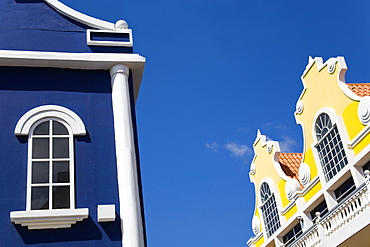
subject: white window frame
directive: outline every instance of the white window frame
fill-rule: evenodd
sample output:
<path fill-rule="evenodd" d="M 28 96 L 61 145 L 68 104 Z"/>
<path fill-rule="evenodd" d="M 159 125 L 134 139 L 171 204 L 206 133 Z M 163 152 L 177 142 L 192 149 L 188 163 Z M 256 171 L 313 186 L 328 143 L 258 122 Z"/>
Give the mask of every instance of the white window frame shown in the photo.
<path fill-rule="evenodd" d="M 330 115 L 322 111 L 318 116 L 315 121 L 315 125 L 316 143 L 315 147 L 317 151 L 319 158 L 321 166 L 322 171 L 326 182 L 328 182 L 332 179 L 344 168 L 349 164 L 348 155 L 346 154 L 345 145 L 342 140 L 342 138 L 340 134 L 339 129 L 335 122 L 332 121 Z M 318 136 L 317 125 L 317 121 L 320 120 L 323 115 L 327 116 L 331 126 L 327 133 L 324 134 L 320 133 L 321 136 L 319 140 Z M 336 145 L 340 145 L 340 149 L 338 153 L 334 147 L 330 147 L 330 151 L 326 151 L 325 148 L 319 148 L 322 142 L 325 140 L 328 142 L 328 145 L 334 142 L 333 138 L 330 137 L 333 133 L 337 135 L 335 137 L 339 139 L 339 142 L 336 142 Z M 336 154 L 326 163 L 320 156 L 320 152 L 324 152 L 325 156 Z M 342 153 L 344 153 L 344 157 L 341 158 L 340 162 L 334 162 L 334 156 L 336 157 Z M 344 166 L 342 168 L 341 165 L 342 161 L 345 162 Z M 330 170 L 329 166 L 333 164 L 334 165 Z M 328 126 L 321 126 L 326 128 Z"/>
<path fill-rule="evenodd" d="M 70 202 L 69 209 L 75 209 L 75 193 L 74 158 L 74 139 L 69 125 L 62 120 L 57 118 L 44 118 L 34 123 L 31 128 L 28 137 L 28 160 L 27 183 L 27 197 L 26 210 L 31 210 L 32 203 L 31 192 L 33 187 L 49 187 L 49 210 L 53 210 L 52 204 L 53 200 L 53 195 L 52 186 L 67 186 L 70 188 L 69 195 Z M 63 161 L 69 161 L 69 183 L 65 183 L 59 184 L 51 181 L 53 176 L 51 166 L 52 161 L 59 160 L 59 159 L 52 158 L 52 145 L 53 135 L 50 135 L 51 129 L 50 121 L 55 121 L 63 124 L 63 126 L 68 130 L 68 135 L 63 135 L 65 139 L 68 136 L 68 140 L 69 158 L 63 158 Z M 32 158 L 34 133 L 35 128 L 45 122 L 49 122 L 49 135 L 45 136 L 45 138 L 49 138 L 49 157 L 46 159 L 49 163 L 49 182 L 44 184 L 36 185 L 32 184 L 32 162 L 36 159 Z M 57 136 L 60 137 L 60 135 Z"/>
<path fill-rule="evenodd" d="M 280 213 L 277 203 L 277 200 L 276 193 L 274 192 L 270 183 L 266 181 L 262 181 L 262 182 L 259 189 L 261 204 L 259 207 L 261 211 L 262 214 L 263 224 L 265 232 L 267 238 L 271 237 L 274 233 L 278 231 L 278 230 L 281 226 L 282 223 L 279 215 Z M 275 209 L 277 213 L 275 218 L 273 219 L 276 220 L 277 218 L 278 222 L 278 227 L 271 232 L 272 228 L 268 228 L 267 224 L 265 224 L 265 223 L 267 219 L 265 219 L 265 212 L 263 209 L 263 208 L 269 200 L 274 200 L 273 202 L 275 206 Z M 266 183 L 268 187 L 271 194 L 267 200 L 263 201 L 261 196 L 262 186 L 262 185 Z M 269 216 L 272 212 L 268 212 Z"/>
<path fill-rule="evenodd" d="M 88 217 L 88 208 L 75 209 L 74 166 L 74 150 L 73 146 L 74 140 L 73 136 L 80 135 L 86 135 L 86 129 L 80 117 L 72 111 L 64 107 L 55 105 L 43 105 L 30 110 L 23 115 L 19 120 L 15 128 L 15 135 L 28 135 L 28 154 L 27 177 L 27 188 L 26 211 L 14 211 L 10 212 L 10 217 L 12 222 L 26 226 L 30 229 L 46 229 L 67 228 L 71 227 L 71 225 Z M 32 159 L 32 135 L 35 128 L 40 124 L 48 120 L 52 120 L 62 122 L 69 132 L 70 186 L 70 209 L 57 209 L 31 210 L 31 176 L 32 169 L 31 165 Z M 50 193 L 52 193 L 49 188 L 49 204 L 51 200 Z"/>
<path fill-rule="evenodd" d="M 354 157 L 353 151 L 347 148 L 349 141 L 348 137 L 343 129 L 345 129 L 344 124 L 340 116 L 337 116 L 334 110 L 330 108 L 323 108 L 318 111 L 313 119 L 312 126 L 312 130 L 313 142 L 311 147 L 314 151 L 314 155 L 320 179 L 323 184 L 325 191 L 332 187 L 338 178 L 342 177 L 350 168 L 353 161 L 353 155 Z M 322 113 L 327 114 L 331 120 L 332 126 L 336 126 L 342 143 L 343 147 L 347 160 L 347 165 L 334 175 L 331 179 L 327 180 L 326 179 L 320 157 L 319 158 L 319 153 L 316 147 L 318 145 L 319 141 L 316 135 L 316 122 L 318 118 Z M 331 207 L 328 205 L 329 209 Z M 335 177 L 336 179 L 332 179 Z"/>

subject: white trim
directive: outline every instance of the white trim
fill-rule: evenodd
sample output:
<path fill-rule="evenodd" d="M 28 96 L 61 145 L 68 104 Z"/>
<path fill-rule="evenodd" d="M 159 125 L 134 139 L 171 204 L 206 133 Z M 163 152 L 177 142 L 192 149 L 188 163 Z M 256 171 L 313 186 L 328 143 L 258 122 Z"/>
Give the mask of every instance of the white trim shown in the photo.
<path fill-rule="evenodd" d="M 247 245 L 250 246 L 253 244 L 255 244 L 258 240 L 262 238 L 263 234 L 263 232 L 260 232 L 259 234 L 254 237 L 252 237 L 247 241 Z"/>
<path fill-rule="evenodd" d="M 115 138 L 115 145 L 117 168 L 117 173 L 120 207 L 121 224 L 122 232 L 122 242 L 123 246 L 140 247 L 144 247 L 144 236 L 141 211 L 141 204 L 139 194 L 139 184 L 137 170 L 134 136 L 131 113 L 131 106 L 128 80 L 129 74 L 129 68 L 122 64 L 117 64 L 110 69 L 112 90 L 112 102 L 114 122 Z"/>
<path fill-rule="evenodd" d="M 138 95 L 145 63 L 145 58 L 137 54 L 102 53 L 76 53 L 54 52 L 23 51 L 7 50 L 0 50 L 0 66 L 10 66 L 33 67 L 41 67 L 60 68 L 77 69 L 100 70 L 108 70 L 116 64 L 122 64 L 127 66 L 130 70 L 132 75 L 134 86 L 134 96 L 136 101 Z"/>
<path fill-rule="evenodd" d="M 65 5 L 57 0 L 44 0 L 45 2 L 59 13 L 76 21 L 84 24 L 91 27 L 99 29 L 107 29 L 114 30 L 116 26 L 112 23 L 95 18 L 92 17 L 79 12 Z"/>
<path fill-rule="evenodd" d="M 354 149 L 354 148 L 362 139 L 366 137 L 366 136 L 370 131 L 370 125 L 368 125 L 358 133 L 356 137 L 354 137 L 352 141 L 350 141 L 347 145 L 348 148 L 353 149 Z"/>
<path fill-rule="evenodd" d="M 22 226 L 26 226 L 30 229 L 49 229 L 66 228 L 70 228 L 72 224 L 87 218 L 89 213 L 89 208 L 81 208 L 79 209 L 68 209 L 46 210 L 20 211 L 14 211 L 10 212 L 10 216 L 11 222 L 14 222 L 16 224 L 21 224 Z"/>
<path fill-rule="evenodd" d="M 297 192 L 296 194 L 295 192 L 294 197 L 285 208 L 281 211 L 280 212 L 281 214 L 285 216 L 286 213 L 292 208 L 293 208 L 294 205 L 296 205 L 297 196 Z"/>
<path fill-rule="evenodd" d="M 120 29 L 115 31 L 109 30 L 97 30 L 87 29 L 86 36 L 88 45 L 97 46 L 109 46 L 128 47 L 133 47 L 132 30 L 130 29 Z M 97 33 L 116 34 L 128 34 L 129 38 L 129 40 L 128 42 L 118 41 L 97 41 L 91 40 L 91 36 L 93 33 Z"/>
<path fill-rule="evenodd" d="M 319 176 L 317 176 L 311 180 L 309 184 L 305 186 L 303 190 L 299 192 L 297 192 L 298 196 L 303 196 L 307 194 L 320 180 Z"/>
<path fill-rule="evenodd" d="M 49 181 L 44 184 L 37 184 L 43 187 L 49 187 L 49 210 L 54 210 L 52 207 L 52 199 L 53 197 L 52 192 L 52 187 L 60 185 L 63 186 L 68 186 L 70 190 L 69 194 L 70 204 L 69 209 L 75 209 L 75 177 L 74 172 L 75 168 L 74 159 L 74 139 L 71 133 L 71 129 L 68 123 L 56 118 L 43 118 L 35 122 L 31 127 L 30 132 L 28 138 L 28 152 L 27 177 L 26 210 L 31 211 L 32 198 L 31 197 L 31 191 L 33 187 L 37 187 L 32 182 L 32 162 L 36 160 L 32 157 L 33 147 L 33 133 L 36 127 L 41 123 L 48 122 L 49 126 L 49 134 L 41 137 L 49 138 L 49 157 L 41 160 L 49 163 Z M 52 127 L 49 121 L 56 121 L 62 123 L 67 130 L 69 135 L 57 135 L 60 137 L 68 138 L 69 157 L 61 159 L 56 159 L 52 157 L 52 143 L 53 137 L 50 133 L 52 132 Z M 56 182 L 52 182 L 53 173 L 51 168 L 52 166 L 52 162 L 57 160 L 64 161 L 68 161 L 69 165 L 69 183 L 63 183 L 59 184 Z"/>
<path fill-rule="evenodd" d="M 33 124 L 37 121 L 44 118 L 58 118 L 64 120 L 71 128 L 73 135 L 86 135 L 86 130 L 84 124 L 78 115 L 72 111 L 64 107 L 55 105 L 44 105 L 32 109 L 25 113 L 18 121 L 14 131 L 15 135 L 28 135 Z"/>

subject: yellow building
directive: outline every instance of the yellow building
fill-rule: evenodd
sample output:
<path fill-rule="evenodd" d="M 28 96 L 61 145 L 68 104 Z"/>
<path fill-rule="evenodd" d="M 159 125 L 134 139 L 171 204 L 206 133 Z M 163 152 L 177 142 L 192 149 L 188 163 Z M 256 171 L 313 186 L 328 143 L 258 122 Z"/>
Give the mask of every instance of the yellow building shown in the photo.
<path fill-rule="evenodd" d="M 252 223 L 252 228 L 255 235 L 246 243 L 250 246 L 278 246 L 300 247 L 321 246 L 370 246 L 368 238 L 370 234 L 370 176 L 368 171 L 370 164 L 370 83 L 345 83 L 345 75 L 347 67 L 343 57 L 330 58 L 324 64 L 322 58 L 310 58 L 301 78 L 304 88 L 296 105 L 295 117 L 298 124 L 302 126 L 303 138 L 303 153 L 281 153 L 278 142 L 269 140 L 258 131 L 256 139 L 253 145 L 255 155 L 250 167 L 250 178 L 255 187 L 256 203 Z"/>

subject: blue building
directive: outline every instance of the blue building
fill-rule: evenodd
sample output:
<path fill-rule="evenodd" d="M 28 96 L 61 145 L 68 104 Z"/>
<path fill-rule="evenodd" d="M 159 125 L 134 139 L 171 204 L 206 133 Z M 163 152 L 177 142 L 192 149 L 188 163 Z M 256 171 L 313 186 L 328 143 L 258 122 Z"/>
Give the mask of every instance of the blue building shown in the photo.
<path fill-rule="evenodd" d="M 133 52 L 132 32 L 125 21 L 121 20 L 114 24 L 87 16 L 68 7 L 56 0 L 0 0 L 0 155 L 2 159 L 0 167 L 0 236 L 0 246 L 97 246 L 146 247 L 143 207 L 134 105 L 137 98 L 145 62 L 145 58 Z"/>

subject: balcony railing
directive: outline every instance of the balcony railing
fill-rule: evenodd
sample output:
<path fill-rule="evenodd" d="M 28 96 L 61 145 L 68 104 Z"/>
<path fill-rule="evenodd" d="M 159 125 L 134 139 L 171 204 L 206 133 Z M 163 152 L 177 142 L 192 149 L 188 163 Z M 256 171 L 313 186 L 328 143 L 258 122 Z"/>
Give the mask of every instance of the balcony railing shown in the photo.
<path fill-rule="evenodd" d="M 343 201 L 335 207 L 323 218 L 319 220 L 319 224 L 323 226 L 326 237 L 329 237 L 338 231 L 350 222 L 370 206 L 368 194 L 368 187 L 364 184 L 351 193 L 347 199 Z"/>
<path fill-rule="evenodd" d="M 322 218 L 317 220 L 317 223 L 308 229 L 295 241 L 289 247 L 313 247 L 317 246 L 325 239 L 330 237 L 337 232 L 343 228 L 355 218 L 359 216 L 361 213 L 370 208 L 370 203 L 369 186 L 366 182 L 354 191 L 344 200 L 329 211 L 327 215 Z"/>
<path fill-rule="evenodd" d="M 321 242 L 318 231 L 318 226 L 315 224 L 307 230 L 294 242 L 289 246 L 292 247 L 313 247 L 318 246 Z"/>

